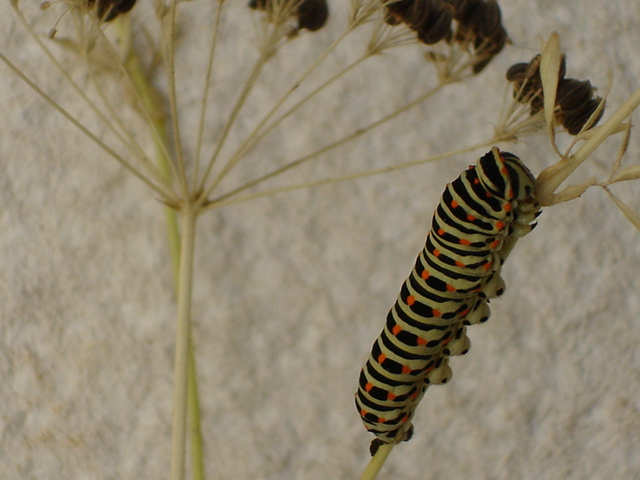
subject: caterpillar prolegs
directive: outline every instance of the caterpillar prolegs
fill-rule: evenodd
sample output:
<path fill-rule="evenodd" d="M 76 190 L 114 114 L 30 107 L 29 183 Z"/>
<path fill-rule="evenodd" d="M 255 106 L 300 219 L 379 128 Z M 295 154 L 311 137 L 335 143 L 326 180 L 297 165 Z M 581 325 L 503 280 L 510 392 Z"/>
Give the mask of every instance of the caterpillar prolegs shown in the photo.
<path fill-rule="evenodd" d="M 375 342 L 368 360 L 360 374 L 356 405 L 366 428 L 378 438 L 372 442 L 372 455 L 380 443 L 396 444 L 409 439 L 413 429 L 411 421 L 417 406 L 429 385 L 446 383 L 452 376 L 448 364 L 450 356 L 465 354 L 471 345 L 466 333 L 466 326 L 486 321 L 490 314 L 488 300 L 500 296 L 506 287 L 499 273 L 504 262 L 519 238 L 530 232 L 535 226 L 534 220 L 541 212 L 535 198 L 535 178 L 518 157 L 495 147 L 446 187 L 432 220 L 431 231 L 410 275 L 403 284 L 397 300 L 387 316 L 385 327 Z"/>

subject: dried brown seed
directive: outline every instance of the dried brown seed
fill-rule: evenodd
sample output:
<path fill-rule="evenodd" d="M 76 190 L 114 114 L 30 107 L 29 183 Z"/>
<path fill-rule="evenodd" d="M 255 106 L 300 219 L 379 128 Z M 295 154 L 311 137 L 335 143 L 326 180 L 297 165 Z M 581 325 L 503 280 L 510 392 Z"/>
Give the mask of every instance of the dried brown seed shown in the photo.
<path fill-rule="evenodd" d="M 315 31 L 323 27 L 328 18 L 329 14 L 328 5 L 326 0 L 300 0 L 292 13 L 298 18 L 298 27 L 291 35 L 295 35 L 298 30 L 305 28 L 311 31 Z M 271 9 L 272 5 L 272 0 L 249 0 L 248 6 L 253 9 L 267 11 Z"/>
<path fill-rule="evenodd" d="M 301 29 L 305 28 L 311 31 L 315 31 L 323 27 L 328 19 L 329 13 L 328 5 L 326 0 L 303 0 L 299 5 L 297 10 L 298 24 L 298 28 Z"/>
<path fill-rule="evenodd" d="M 559 105 L 560 109 L 567 114 L 571 114 L 573 112 L 578 112 L 582 110 L 593 95 L 593 89 L 590 82 L 588 80 L 582 81 L 570 78 L 568 79 L 564 79 L 559 82 L 556 98 L 556 105 Z"/>
<path fill-rule="evenodd" d="M 132 9 L 137 0 L 88 0 L 87 4 L 88 4 L 90 8 L 94 9 L 96 16 L 104 22 L 109 22 L 121 14 L 127 13 Z"/>

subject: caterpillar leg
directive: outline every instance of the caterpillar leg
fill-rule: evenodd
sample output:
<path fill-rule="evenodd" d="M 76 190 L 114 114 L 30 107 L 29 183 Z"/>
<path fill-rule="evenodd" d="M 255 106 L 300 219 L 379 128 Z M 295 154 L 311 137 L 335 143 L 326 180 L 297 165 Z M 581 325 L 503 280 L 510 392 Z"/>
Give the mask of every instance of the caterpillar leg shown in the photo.
<path fill-rule="evenodd" d="M 448 343 L 443 351 L 445 355 L 453 356 L 457 356 L 466 354 L 470 347 L 470 340 L 466 334 L 466 326 L 461 326 L 456 333 L 454 338 Z"/>
<path fill-rule="evenodd" d="M 503 294 L 505 289 L 505 285 L 504 281 L 498 273 L 494 272 L 490 277 L 488 281 L 483 285 L 479 293 L 479 296 L 489 299 L 498 297 Z"/>
<path fill-rule="evenodd" d="M 471 325 L 476 324 L 483 323 L 487 321 L 490 315 L 490 308 L 487 303 L 487 299 L 479 298 L 474 308 L 463 320 L 463 325 Z"/>
<path fill-rule="evenodd" d="M 385 442 L 377 437 L 376 439 L 372 440 L 369 449 L 371 456 L 374 456 L 377 452 L 380 446 L 388 442 Z M 406 434 L 406 438 L 402 441 L 408 441 L 412 438 L 414 429 L 412 424 Z"/>

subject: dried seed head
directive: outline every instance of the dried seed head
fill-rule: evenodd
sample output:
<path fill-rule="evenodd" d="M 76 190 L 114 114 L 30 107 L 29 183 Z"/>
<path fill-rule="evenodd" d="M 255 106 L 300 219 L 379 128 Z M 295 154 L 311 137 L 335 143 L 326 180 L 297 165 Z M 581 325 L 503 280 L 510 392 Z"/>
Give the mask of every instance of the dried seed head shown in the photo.
<path fill-rule="evenodd" d="M 504 47 L 509 40 L 507 33 L 502 25 L 500 8 L 495 0 L 388 0 L 384 2 L 386 23 L 393 26 L 403 24 L 417 33 L 418 40 L 425 44 L 432 45 L 444 40 L 449 44 L 455 43 L 466 53 L 472 57 L 463 68 L 471 67 L 474 74 L 480 72 Z M 452 64 L 443 69 L 445 78 L 448 72 L 456 70 Z M 450 55 L 456 58 L 455 63 L 459 61 L 459 55 Z M 430 56 L 435 54 L 431 51 Z"/>
<path fill-rule="evenodd" d="M 297 14 L 298 18 L 298 28 L 301 29 L 305 28 L 311 31 L 315 31 L 323 27 L 328 19 L 329 11 L 326 0 L 303 0 L 298 6 L 298 10 Z"/>
<path fill-rule="evenodd" d="M 456 9 L 454 17 L 459 22 L 453 38 L 465 48 L 472 50 L 476 58 L 473 64 L 473 73 L 480 73 L 486 66 L 504 47 L 508 41 L 508 35 L 501 22 L 501 12 L 499 6 L 495 0 L 482 1 L 453 2 Z"/>
<path fill-rule="evenodd" d="M 445 0 L 445 2 L 453 6 L 454 12 L 454 19 L 458 21 L 466 16 L 470 8 L 476 4 L 481 2 L 481 0 Z"/>
<path fill-rule="evenodd" d="M 414 28 L 417 31 L 419 40 L 426 44 L 434 44 L 440 41 L 451 37 L 451 26 L 453 11 L 449 8 L 445 8 L 432 11 L 430 17 L 426 18 Z"/>
<path fill-rule="evenodd" d="M 593 96 L 594 90 L 588 80 L 582 81 L 571 78 L 564 78 L 566 71 L 566 57 L 562 54 L 558 75 L 558 83 L 555 102 L 555 112 L 556 121 L 560 124 L 572 135 L 578 134 L 598 107 L 601 99 Z M 511 66 L 506 73 L 506 79 L 513 83 L 514 91 L 514 98 L 517 102 L 530 105 L 530 115 L 534 115 L 544 110 L 544 96 L 540 71 L 540 55 L 536 55 L 529 63 L 518 63 Z M 602 116 L 603 108 L 599 115 L 591 125 L 595 125 Z"/>
<path fill-rule="evenodd" d="M 120 15 L 128 12 L 132 9 L 136 2 L 136 0 L 88 0 L 87 3 L 90 8 L 101 21 L 108 22 Z"/>
<path fill-rule="evenodd" d="M 268 12 L 268 20 L 275 23 L 282 21 L 281 16 L 297 18 L 297 25 L 289 36 L 294 36 L 300 29 L 307 29 L 310 31 L 316 31 L 323 27 L 328 19 L 329 13 L 328 5 L 326 0 L 250 0 L 248 6 L 253 9 L 262 10 Z"/>
<path fill-rule="evenodd" d="M 590 81 L 582 81 L 575 79 L 569 78 L 567 79 L 562 79 L 558 84 L 556 99 L 556 105 L 558 105 L 563 112 L 570 113 L 582 110 L 584 106 L 592 97 L 593 91 Z"/>
<path fill-rule="evenodd" d="M 451 34 L 451 23 L 453 15 L 453 11 L 452 7 L 441 0 L 401 0 L 390 2 L 385 4 L 385 21 L 390 25 L 396 25 L 403 23 L 416 32 L 419 40 L 424 43 L 429 45 L 434 44 L 450 36 Z"/>
<path fill-rule="evenodd" d="M 406 19 L 410 16 L 408 12 L 414 5 L 414 0 L 401 0 L 392 2 L 385 5 L 385 19 L 386 23 L 393 26 L 397 25 L 401 23 L 406 23 Z"/>

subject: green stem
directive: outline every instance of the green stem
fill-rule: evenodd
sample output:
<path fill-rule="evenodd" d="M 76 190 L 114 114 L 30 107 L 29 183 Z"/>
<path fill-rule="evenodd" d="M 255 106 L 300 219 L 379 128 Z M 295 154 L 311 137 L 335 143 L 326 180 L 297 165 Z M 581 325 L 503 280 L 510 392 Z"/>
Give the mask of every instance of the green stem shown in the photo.
<path fill-rule="evenodd" d="M 134 50 L 128 50 L 124 65 L 143 105 L 143 111 L 148 112 L 148 118 L 152 125 L 152 134 L 154 145 L 155 155 L 160 173 L 169 185 L 176 172 L 172 167 L 165 148 L 167 136 L 166 120 L 163 112 L 161 98 L 150 83 Z M 203 444 L 200 420 L 200 409 L 198 392 L 196 363 L 191 336 L 189 331 L 187 348 L 188 352 L 187 379 L 187 411 L 189 418 L 189 427 L 192 464 L 191 468 L 193 480 L 205 480 Z M 182 247 L 177 212 L 173 207 L 165 206 L 164 211 L 167 228 L 167 234 L 174 275 L 174 286 L 176 298 L 180 295 L 180 284 L 186 280 L 182 277 L 181 264 Z M 188 320 L 186 328 L 191 328 Z M 181 413 L 182 417 L 186 417 L 185 413 Z M 176 366 L 178 364 L 176 355 Z"/>
<path fill-rule="evenodd" d="M 173 417 L 171 461 L 171 480 L 183 480 L 185 471 L 186 429 L 188 379 L 189 373 L 190 322 L 191 310 L 193 275 L 193 263 L 195 243 L 195 232 L 197 213 L 190 205 L 186 205 L 180 210 L 181 236 L 180 261 L 178 280 L 177 315 L 175 359 L 174 374 Z"/>
<path fill-rule="evenodd" d="M 189 350 L 188 390 L 187 395 L 189 422 L 189 427 L 191 458 L 191 474 L 192 480 L 205 480 L 206 476 L 204 462 L 203 440 L 201 430 L 200 406 L 198 388 L 196 364 L 192 339 L 190 335 Z"/>

